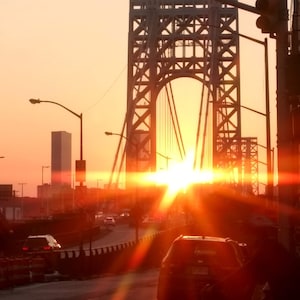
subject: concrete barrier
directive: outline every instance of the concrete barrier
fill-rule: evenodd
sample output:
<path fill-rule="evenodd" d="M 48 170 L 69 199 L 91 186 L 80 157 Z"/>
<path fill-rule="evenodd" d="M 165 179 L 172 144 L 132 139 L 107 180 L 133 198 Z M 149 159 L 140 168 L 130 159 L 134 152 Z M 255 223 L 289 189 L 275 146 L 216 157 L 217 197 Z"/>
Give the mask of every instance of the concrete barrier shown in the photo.
<path fill-rule="evenodd" d="M 46 263 L 44 258 L 40 257 L 32 257 L 30 261 L 30 276 L 31 282 L 35 283 L 36 282 L 44 282 L 45 280 Z"/>
<path fill-rule="evenodd" d="M 9 265 L 9 269 L 11 270 L 11 274 L 13 283 L 15 286 L 24 285 L 30 283 L 29 261 L 29 259 L 27 258 L 14 258 L 16 259 L 11 259 Z"/>
<path fill-rule="evenodd" d="M 8 287 L 7 275 L 8 267 L 8 260 L 4 258 L 2 259 L 0 259 L 0 289 L 3 289 Z"/>

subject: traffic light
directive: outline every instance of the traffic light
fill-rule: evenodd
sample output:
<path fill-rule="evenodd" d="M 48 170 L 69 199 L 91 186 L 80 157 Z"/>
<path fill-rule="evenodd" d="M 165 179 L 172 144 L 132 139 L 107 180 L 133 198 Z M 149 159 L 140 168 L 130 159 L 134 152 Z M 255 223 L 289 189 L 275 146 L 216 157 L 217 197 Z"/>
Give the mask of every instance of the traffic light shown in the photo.
<path fill-rule="evenodd" d="M 280 19 L 280 7 L 281 9 L 280 1 L 283 1 L 281 0 L 257 0 L 256 3 L 256 7 L 260 15 L 256 22 L 256 26 L 261 29 L 262 33 L 270 33 L 270 37 L 275 37 Z"/>
<path fill-rule="evenodd" d="M 76 160 L 75 168 L 76 170 L 76 181 L 81 183 L 86 181 L 86 161 L 84 160 Z"/>

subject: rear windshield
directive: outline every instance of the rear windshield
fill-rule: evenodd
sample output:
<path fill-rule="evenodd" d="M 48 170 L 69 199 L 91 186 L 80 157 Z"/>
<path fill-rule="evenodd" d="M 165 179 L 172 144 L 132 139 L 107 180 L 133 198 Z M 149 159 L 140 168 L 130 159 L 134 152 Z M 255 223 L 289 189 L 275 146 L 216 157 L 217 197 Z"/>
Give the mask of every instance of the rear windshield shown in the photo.
<path fill-rule="evenodd" d="M 221 266 L 228 267 L 235 267 L 240 266 L 236 256 L 234 249 L 230 244 L 222 242 L 197 241 L 185 240 L 180 240 L 175 242 L 170 250 L 169 254 L 169 258 L 173 262 L 192 263 L 197 261 L 201 261 L 206 264 L 217 264 Z"/>
<path fill-rule="evenodd" d="M 48 244 L 45 238 L 30 238 L 25 242 L 25 246 L 27 246 L 31 248 L 40 248 L 46 245 L 48 245 Z"/>

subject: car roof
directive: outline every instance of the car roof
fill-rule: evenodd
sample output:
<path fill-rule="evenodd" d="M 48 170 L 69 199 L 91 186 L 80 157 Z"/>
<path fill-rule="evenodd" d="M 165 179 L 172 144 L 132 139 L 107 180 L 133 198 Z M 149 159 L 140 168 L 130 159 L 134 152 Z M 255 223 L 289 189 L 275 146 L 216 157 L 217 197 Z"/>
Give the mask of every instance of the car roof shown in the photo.
<path fill-rule="evenodd" d="M 231 238 L 227 237 L 217 237 L 213 236 L 197 235 L 181 235 L 175 240 L 184 240 L 197 241 L 222 242 L 228 242 L 233 241 Z"/>
<path fill-rule="evenodd" d="M 44 235 L 30 235 L 26 238 L 47 238 L 45 239 L 49 238 L 53 238 L 54 240 L 54 237 L 52 235 L 48 234 Z"/>

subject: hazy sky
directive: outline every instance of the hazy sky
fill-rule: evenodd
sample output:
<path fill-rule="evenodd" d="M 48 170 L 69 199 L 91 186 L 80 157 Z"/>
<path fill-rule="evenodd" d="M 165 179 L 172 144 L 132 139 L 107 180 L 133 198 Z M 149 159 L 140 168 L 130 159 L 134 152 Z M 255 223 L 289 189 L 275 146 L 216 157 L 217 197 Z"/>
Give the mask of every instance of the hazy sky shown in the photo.
<path fill-rule="evenodd" d="M 0 184 L 13 184 L 15 190 L 21 193 L 21 183 L 26 183 L 23 187 L 24 196 L 36 196 L 36 186 L 42 182 L 42 166 L 51 165 L 51 131 L 66 131 L 72 133 L 72 162 L 79 158 L 79 119 L 58 106 L 46 103 L 35 105 L 29 103 L 28 98 L 36 98 L 58 102 L 79 114 L 83 112 L 83 138 L 84 144 L 83 155 L 87 162 L 87 187 L 97 187 L 97 182 L 106 183 L 111 169 L 118 139 L 104 135 L 104 131 L 120 132 L 124 118 L 126 105 L 127 43 L 128 32 L 129 0 L 51 0 L 0 0 L 0 80 L 1 84 L 0 95 L 1 100 L 0 155 L 6 157 L 0 160 Z M 263 47 L 257 44 L 241 40 L 242 104 L 264 112 L 264 90 Z M 246 13 L 241 13 L 240 22 L 241 33 L 263 40 L 265 36 L 255 26 L 256 16 Z M 243 112 L 243 119 L 252 124 L 243 128 L 244 136 L 258 136 L 265 121 L 262 117 Z M 274 91 L 274 41 L 270 41 L 270 56 L 271 90 Z M 44 169 L 44 182 L 50 182 L 50 169 Z M 273 122 L 276 116 L 274 99 L 271 106 Z M 251 5 L 255 5 L 255 0 L 245 1 Z M 186 81 L 180 87 L 187 91 Z M 193 103 L 187 110 L 193 110 Z M 273 125 L 273 136 L 276 130 Z"/>

